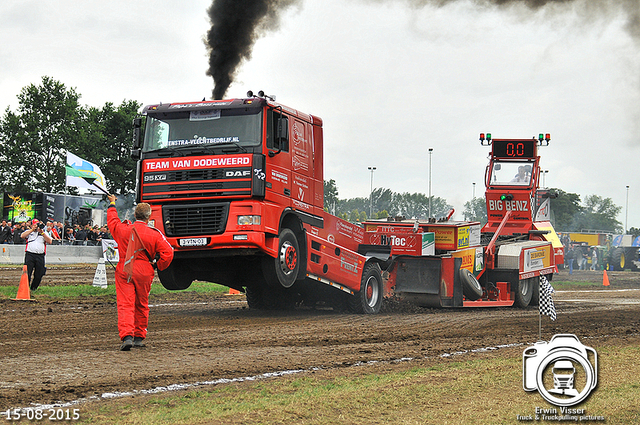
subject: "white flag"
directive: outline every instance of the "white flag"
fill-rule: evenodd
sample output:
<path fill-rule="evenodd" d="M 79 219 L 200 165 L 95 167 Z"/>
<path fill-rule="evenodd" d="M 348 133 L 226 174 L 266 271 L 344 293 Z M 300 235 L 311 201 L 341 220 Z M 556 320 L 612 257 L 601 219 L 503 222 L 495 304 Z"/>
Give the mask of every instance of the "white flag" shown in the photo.
<path fill-rule="evenodd" d="M 107 261 L 114 263 L 119 262 L 119 255 L 118 246 L 116 241 L 111 239 L 102 239 L 103 258 Z"/>
<path fill-rule="evenodd" d="M 66 178 L 66 185 L 80 188 L 95 189 L 97 187 L 107 193 L 106 186 L 106 181 L 104 175 L 98 166 L 79 157 L 67 151 Z"/>

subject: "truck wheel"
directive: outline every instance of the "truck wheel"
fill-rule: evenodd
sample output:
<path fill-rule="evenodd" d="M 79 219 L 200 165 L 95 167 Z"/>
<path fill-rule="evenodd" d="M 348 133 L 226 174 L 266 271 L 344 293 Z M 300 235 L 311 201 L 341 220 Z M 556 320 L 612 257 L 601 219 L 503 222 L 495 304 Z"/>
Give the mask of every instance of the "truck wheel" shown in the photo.
<path fill-rule="evenodd" d="M 285 288 L 291 287 L 296 281 L 300 272 L 301 256 L 298 242 L 293 231 L 287 228 L 283 228 L 280 233 L 279 237 L 277 258 L 265 257 L 263 267 L 265 279 L 273 285 L 278 284 Z"/>
<path fill-rule="evenodd" d="M 465 269 L 460 269 L 460 278 L 462 282 L 463 288 L 463 294 L 467 300 L 475 301 L 481 298 L 483 293 L 483 290 L 479 282 L 475 276 L 469 270 Z"/>
<path fill-rule="evenodd" d="M 530 303 L 533 296 L 534 288 L 533 279 L 526 279 L 522 280 L 519 280 L 516 286 L 515 291 L 515 299 L 514 306 L 521 308 L 526 308 Z M 540 284 L 536 282 L 538 285 Z"/>
<path fill-rule="evenodd" d="M 619 271 L 623 271 L 626 265 L 626 259 L 625 252 L 624 248 L 615 248 L 611 255 L 611 265 L 613 268 L 613 270 Z"/>
<path fill-rule="evenodd" d="M 180 261 L 174 261 L 168 268 L 162 271 L 157 271 L 159 279 L 165 289 L 172 290 L 183 290 L 189 287 L 194 279 L 192 274 L 188 268 Z"/>
<path fill-rule="evenodd" d="M 383 284 L 380 266 L 376 263 L 369 263 L 364 267 L 361 283 L 360 291 L 349 297 L 349 309 L 353 312 L 361 314 L 377 314 L 381 308 L 383 297 Z"/>

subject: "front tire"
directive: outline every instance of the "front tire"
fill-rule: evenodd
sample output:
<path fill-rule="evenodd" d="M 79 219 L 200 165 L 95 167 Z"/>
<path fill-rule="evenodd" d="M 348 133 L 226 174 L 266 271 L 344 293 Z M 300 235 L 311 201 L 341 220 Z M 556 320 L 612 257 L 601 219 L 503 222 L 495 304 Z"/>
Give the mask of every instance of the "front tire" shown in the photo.
<path fill-rule="evenodd" d="M 278 252 L 276 258 L 266 257 L 264 264 L 264 275 L 268 282 L 276 283 L 285 288 L 290 288 L 298 279 L 300 272 L 302 259 L 298 241 L 293 231 L 287 228 L 283 228 L 280 233 L 278 244 Z"/>
<path fill-rule="evenodd" d="M 165 289 L 172 290 L 183 290 L 189 288 L 194 279 L 193 274 L 189 268 L 184 265 L 182 261 L 173 261 L 168 268 L 162 271 L 158 270 L 157 273 L 161 283 Z"/>
<path fill-rule="evenodd" d="M 362 276 L 360 290 L 349 298 L 349 309 L 353 312 L 360 314 L 376 314 L 380 311 L 382 303 L 384 290 L 380 266 L 376 263 L 370 263 L 365 265 Z"/>

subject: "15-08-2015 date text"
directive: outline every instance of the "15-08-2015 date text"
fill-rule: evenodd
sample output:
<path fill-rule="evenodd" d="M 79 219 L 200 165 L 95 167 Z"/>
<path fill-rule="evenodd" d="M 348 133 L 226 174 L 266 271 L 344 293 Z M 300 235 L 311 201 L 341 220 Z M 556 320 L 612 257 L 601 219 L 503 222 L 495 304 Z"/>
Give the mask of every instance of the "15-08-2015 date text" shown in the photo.
<path fill-rule="evenodd" d="M 23 419 L 34 421 L 46 420 L 51 421 L 72 421 L 80 419 L 79 409 L 71 409 L 51 408 L 47 409 L 35 408 L 23 408 L 21 409 L 9 409 L 0 413 L 0 416 L 4 416 L 7 421 L 19 421 Z"/>

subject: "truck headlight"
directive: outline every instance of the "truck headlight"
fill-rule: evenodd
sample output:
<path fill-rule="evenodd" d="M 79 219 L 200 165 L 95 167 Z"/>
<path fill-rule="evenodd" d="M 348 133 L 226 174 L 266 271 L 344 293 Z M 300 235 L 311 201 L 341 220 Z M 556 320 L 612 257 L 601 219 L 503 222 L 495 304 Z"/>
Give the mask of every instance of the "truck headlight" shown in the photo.
<path fill-rule="evenodd" d="M 239 226 L 248 225 L 260 225 L 261 223 L 261 216 L 257 215 L 245 215 L 241 216 L 238 216 L 238 218 L 237 222 Z"/>

